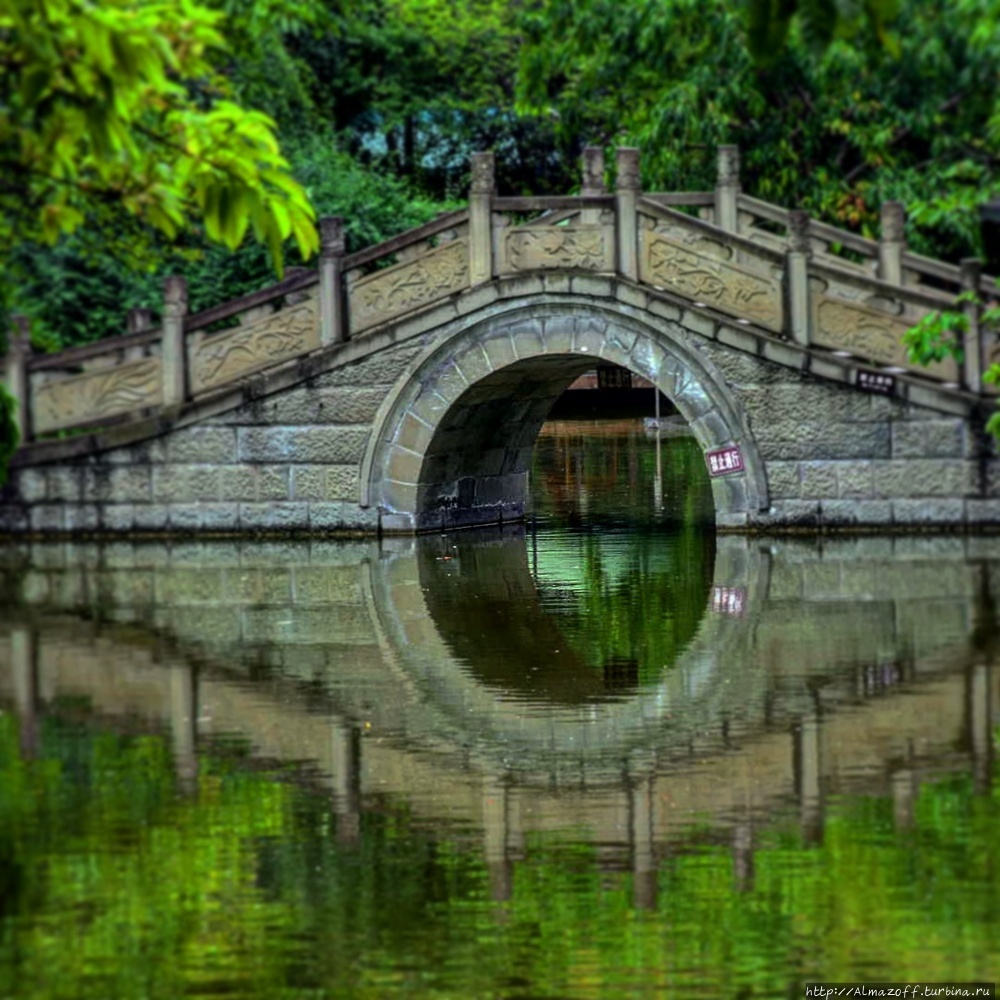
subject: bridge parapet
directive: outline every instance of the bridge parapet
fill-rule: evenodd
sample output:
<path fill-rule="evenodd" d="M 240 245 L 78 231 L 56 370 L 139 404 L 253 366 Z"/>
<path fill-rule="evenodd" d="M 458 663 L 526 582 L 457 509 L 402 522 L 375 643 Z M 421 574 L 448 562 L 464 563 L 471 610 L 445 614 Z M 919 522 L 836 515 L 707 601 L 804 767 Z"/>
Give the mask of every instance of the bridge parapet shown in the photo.
<path fill-rule="evenodd" d="M 910 372 L 946 388 L 985 393 L 982 374 L 997 350 L 979 329 L 977 305 L 965 303 L 971 326 L 962 367 L 949 360 L 924 369 L 909 362 L 901 342 L 904 332 L 932 310 L 955 309 L 960 293 L 995 294 L 995 283 L 971 260 L 958 267 L 910 253 L 905 244 L 903 206 L 892 201 L 883 206 L 881 240 L 873 241 L 740 193 L 737 148 L 721 146 L 715 191 L 644 194 L 639 185 L 639 150 L 617 150 L 615 191 L 605 190 L 603 151 L 586 149 L 581 194 L 563 197 L 501 197 L 495 193 L 493 154 L 475 154 L 468 209 L 452 212 L 373 247 L 346 255 L 342 220 L 321 219 L 322 251 L 318 269 L 295 268 L 285 279 L 263 290 L 189 315 L 181 279 L 167 279 L 161 327 L 152 326 L 149 310 L 133 311 L 129 333 L 51 355 L 31 356 L 17 335 L 5 365 L 7 383 L 17 395 L 23 440 L 28 443 L 65 430 L 106 426 L 176 408 L 268 368 L 370 333 L 498 278 L 548 271 L 619 276 L 680 297 L 688 308 L 711 310 L 771 337 L 821 349 L 886 372 Z"/>

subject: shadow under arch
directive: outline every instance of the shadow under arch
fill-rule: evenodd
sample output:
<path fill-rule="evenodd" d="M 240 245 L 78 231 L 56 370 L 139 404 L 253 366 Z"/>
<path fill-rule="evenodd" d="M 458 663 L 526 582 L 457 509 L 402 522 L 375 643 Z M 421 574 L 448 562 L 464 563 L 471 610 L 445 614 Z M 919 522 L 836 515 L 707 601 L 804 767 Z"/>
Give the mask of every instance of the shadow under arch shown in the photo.
<path fill-rule="evenodd" d="M 446 552 L 440 539 L 398 540 L 396 551 L 371 564 L 371 610 L 384 655 L 408 692 L 406 717 L 399 723 L 407 741 L 419 746 L 432 733 L 436 752 L 457 748 L 487 773 L 504 773 L 519 783 L 551 786 L 601 786 L 619 783 L 625 766 L 631 774 L 659 756 L 686 758 L 699 740 L 719 733 L 727 721 L 765 717 L 770 681 L 764 670 L 748 667 L 756 623 L 768 589 L 769 558 L 758 546 L 738 535 L 717 538 L 711 585 L 700 621 L 673 665 L 654 681 L 608 697 L 596 697 L 592 686 L 574 700 L 559 690 L 529 704 L 501 678 L 477 668 L 453 646 L 454 631 L 429 596 L 427 564 Z M 502 530 L 480 529 L 471 543 L 489 550 L 487 574 L 471 573 L 457 582 L 471 590 L 484 585 L 529 598 L 535 586 L 529 568 L 523 529 L 512 527 Z M 514 633 L 507 621 L 483 638 L 486 643 Z M 739 594 L 738 608 L 720 603 L 720 594 Z M 539 612 L 526 601 L 531 626 Z"/>
<path fill-rule="evenodd" d="M 485 318 L 468 317 L 451 325 L 399 381 L 379 411 L 361 470 L 362 503 L 379 507 L 384 528 L 397 531 L 432 530 L 518 519 L 523 515 L 532 449 L 539 430 L 555 401 L 575 378 L 601 361 L 617 364 L 647 378 L 679 409 L 704 452 L 735 445 L 741 454 L 744 467 L 711 480 L 717 524 L 769 505 L 765 470 L 742 407 L 717 369 L 697 350 L 689 331 L 679 324 L 620 304 L 595 304 L 551 295 L 493 305 Z"/>

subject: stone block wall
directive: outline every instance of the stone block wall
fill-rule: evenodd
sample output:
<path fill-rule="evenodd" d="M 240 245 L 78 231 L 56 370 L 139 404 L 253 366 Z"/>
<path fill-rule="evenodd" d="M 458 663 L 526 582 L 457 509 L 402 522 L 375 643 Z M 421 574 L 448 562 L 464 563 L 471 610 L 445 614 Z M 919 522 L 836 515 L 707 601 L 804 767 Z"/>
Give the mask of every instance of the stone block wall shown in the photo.
<path fill-rule="evenodd" d="M 751 515 L 750 523 L 764 529 L 778 525 L 803 528 L 904 527 L 992 524 L 1000 521 L 1000 464 L 988 439 L 974 431 L 967 418 L 825 380 L 704 340 L 700 348 L 724 374 L 729 387 L 745 408 L 752 433 L 766 467 L 771 508 Z"/>
<path fill-rule="evenodd" d="M 496 281 L 338 349 L 347 353 L 306 358 L 298 368 L 258 378 L 252 398 L 241 391 L 182 426 L 155 425 L 144 440 L 89 454 L 77 448 L 68 459 L 16 467 L 0 496 L 0 533 L 310 533 L 392 530 L 391 515 L 381 522 L 378 506 L 362 506 L 368 492 L 362 467 L 379 410 L 402 397 L 392 395 L 406 373 L 423 388 L 415 360 L 436 345 L 435 399 L 450 410 L 432 450 L 451 480 L 451 459 L 487 440 L 497 456 L 523 444 L 537 419 L 523 373 L 507 362 L 515 355 L 505 324 L 520 310 L 518 338 L 530 338 L 542 325 L 523 320 L 531 311 L 548 316 L 533 353 L 552 354 L 552 384 L 598 358 L 615 359 L 621 353 L 614 324 L 589 323 L 587 317 L 616 314 L 641 327 L 657 358 L 646 359 L 626 344 L 625 363 L 651 378 L 665 365 L 667 340 L 689 352 L 669 380 L 668 394 L 685 403 L 698 440 L 738 441 L 754 454 L 768 495 L 765 509 L 754 509 L 759 493 L 725 505 L 739 477 L 714 479 L 720 527 L 742 530 L 967 527 L 1000 525 L 1000 460 L 968 398 L 915 381 L 906 384 L 906 399 L 867 393 L 852 384 L 854 364 L 678 304 L 635 284 L 599 276 L 568 278 L 556 273 Z M 472 354 L 495 368 L 486 385 L 465 355 L 457 355 L 463 333 L 488 320 L 498 328 L 497 349 L 492 355 L 478 342 Z M 430 433 L 428 419 L 412 420 L 392 439 L 408 466 L 399 476 L 416 495 L 418 436 Z M 466 383 L 475 381 L 487 416 L 503 425 L 503 448 L 481 429 L 470 444 Z M 717 398 L 709 399 L 695 375 L 699 366 L 714 372 Z M 573 324 L 562 322 L 559 310 L 577 316 Z M 452 373 L 460 385 L 447 394 Z M 389 511 L 414 509 L 389 503 Z M 411 410 L 421 418 L 419 398 Z"/>
<path fill-rule="evenodd" d="M 65 463 L 14 468 L 0 504 L 0 531 L 62 532 L 211 533 L 377 531 L 378 510 L 360 507 L 359 468 L 378 408 L 421 344 L 411 341 L 315 377 L 281 393 L 254 400 L 228 412 L 139 443 Z"/>

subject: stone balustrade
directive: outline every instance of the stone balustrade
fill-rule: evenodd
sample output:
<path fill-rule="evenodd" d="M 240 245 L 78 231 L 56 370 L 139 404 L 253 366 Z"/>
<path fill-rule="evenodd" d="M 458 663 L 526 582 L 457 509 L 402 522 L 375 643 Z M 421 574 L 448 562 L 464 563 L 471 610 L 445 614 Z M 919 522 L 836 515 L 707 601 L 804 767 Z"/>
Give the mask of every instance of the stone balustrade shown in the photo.
<path fill-rule="evenodd" d="M 706 309 L 804 348 L 820 348 L 878 370 L 912 373 L 948 389 L 985 393 L 982 374 L 996 350 L 978 324 L 979 304 L 955 301 L 962 292 L 995 293 L 995 284 L 972 259 L 957 267 L 913 254 L 906 246 L 904 206 L 892 201 L 882 207 L 880 240 L 870 240 L 741 193 L 737 147 L 723 146 L 718 151 L 718 180 L 714 191 L 646 194 L 641 191 L 639 150 L 617 149 L 614 191 L 606 190 L 604 152 L 592 146 L 585 149 L 581 194 L 567 197 L 501 197 L 495 191 L 493 153 L 474 154 L 468 207 L 362 251 L 347 255 L 342 219 L 321 218 L 321 252 L 317 269 L 297 268 L 278 284 L 198 313 L 189 314 L 183 278 L 167 277 L 158 328 L 149 310 L 133 310 L 126 334 L 51 355 L 32 356 L 24 318 L 16 318 L 5 363 L 5 381 L 17 400 L 23 442 L 30 442 L 70 430 L 106 426 L 178 407 L 272 366 L 372 333 L 383 326 L 499 278 L 554 270 L 619 277 L 668 292 L 695 309 Z M 900 342 L 905 331 L 932 310 L 964 308 L 971 322 L 962 366 L 949 361 L 925 368 L 910 363 Z"/>

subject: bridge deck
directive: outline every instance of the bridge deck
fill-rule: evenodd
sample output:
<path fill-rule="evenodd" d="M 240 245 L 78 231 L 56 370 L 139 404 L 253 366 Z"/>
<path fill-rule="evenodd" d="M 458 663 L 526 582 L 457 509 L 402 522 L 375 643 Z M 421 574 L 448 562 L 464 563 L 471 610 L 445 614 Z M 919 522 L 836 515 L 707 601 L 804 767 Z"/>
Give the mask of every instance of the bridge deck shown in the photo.
<path fill-rule="evenodd" d="M 53 354 L 35 356 L 18 336 L 7 359 L 8 383 L 19 390 L 23 442 L 47 440 L 61 430 L 114 426 L 211 396 L 219 388 L 333 344 L 366 336 L 429 305 L 457 297 L 494 278 L 556 270 L 579 274 L 616 275 L 674 295 L 696 309 L 711 310 L 780 339 L 849 357 L 859 371 L 912 372 L 943 387 L 988 393 L 980 374 L 995 357 L 992 343 L 978 343 L 975 316 L 963 367 L 947 362 L 924 368 L 907 361 L 901 334 L 931 311 L 952 308 L 964 290 L 996 296 L 995 282 L 970 261 L 961 268 L 907 251 L 898 202 L 884 205 L 882 239 L 871 240 L 740 193 L 733 173 L 734 149 L 720 148 L 720 181 L 715 191 L 644 194 L 638 188 L 638 160 L 635 150 L 619 150 L 618 185 L 614 194 L 526 198 L 498 197 L 493 191 L 491 154 L 479 154 L 469 208 L 454 212 L 374 246 L 346 255 L 341 220 L 323 219 L 323 253 L 317 270 L 299 268 L 271 287 L 188 315 L 183 284 L 169 280 L 159 328 L 151 326 L 149 309 L 133 316 L 135 331 Z M 588 178 L 604 172 L 592 163 L 599 151 L 589 151 Z"/>

